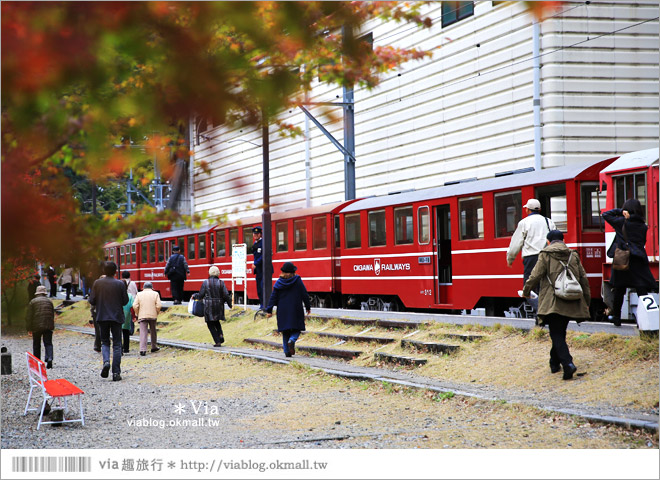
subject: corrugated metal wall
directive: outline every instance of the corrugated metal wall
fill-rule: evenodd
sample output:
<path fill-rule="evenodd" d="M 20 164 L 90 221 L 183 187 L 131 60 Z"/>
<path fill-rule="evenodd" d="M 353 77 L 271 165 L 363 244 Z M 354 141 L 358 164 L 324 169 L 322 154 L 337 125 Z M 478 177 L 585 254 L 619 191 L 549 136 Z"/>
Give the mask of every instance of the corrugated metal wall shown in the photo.
<path fill-rule="evenodd" d="M 491 1 L 475 2 L 474 15 L 442 29 L 439 4 L 428 14 L 437 21 L 430 30 L 419 31 L 410 25 L 380 24 L 369 25 L 376 45 L 414 46 L 435 51 L 432 59 L 407 64 L 385 76 L 376 90 L 355 89 L 356 196 L 360 197 L 428 187 L 466 178 L 485 178 L 504 171 L 534 166 L 532 43 L 532 18 L 518 2 L 493 6 Z M 560 14 L 541 23 L 541 118 L 542 166 L 547 167 L 609 157 L 658 145 L 658 20 L 634 26 L 658 15 L 658 2 L 596 2 L 565 2 Z M 194 189 L 195 211 L 232 212 L 238 217 L 257 214 L 261 206 L 262 163 L 260 130 L 216 126 L 203 133 L 207 139 L 194 146 L 196 161 L 207 161 L 213 173 L 209 176 L 196 169 Z M 306 206 L 305 138 L 281 138 L 273 129 L 270 138 L 270 175 L 272 211 L 282 211 Z M 344 200 L 344 176 L 343 155 L 311 124 L 311 206 Z M 330 107 L 338 120 L 332 124 L 319 107 L 309 109 L 339 141 L 343 141 L 342 108 Z M 313 101 L 341 101 L 342 89 L 319 84 L 314 90 Z M 282 118 L 304 129 L 304 116 L 301 111 L 283 112 Z"/>

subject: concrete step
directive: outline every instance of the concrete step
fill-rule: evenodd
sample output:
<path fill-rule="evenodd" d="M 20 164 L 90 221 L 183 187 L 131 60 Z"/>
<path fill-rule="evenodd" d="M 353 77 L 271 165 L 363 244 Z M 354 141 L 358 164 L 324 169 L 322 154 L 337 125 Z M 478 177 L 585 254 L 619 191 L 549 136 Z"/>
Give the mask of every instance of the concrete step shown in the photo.
<path fill-rule="evenodd" d="M 298 351 L 304 351 L 330 357 L 351 359 L 360 356 L 363 352 L 359 351 L 338 349 L 324 347 L 306 346 L 296 344 L 295 348 Z M 284 348 L 281 342 L 275 342 L 267 340 L 248 338 L 243 340 L 250 344 L 254 344 L 267 345 L 280 349 Z"/>
<path fill-rule="evenodd" d="M 426 351 L 431 353 L 442 354 L 449 354 L 457 352 L 461 347 L 456 345 L 451 345 L 439 343 L 429 342 L 425 342 L 410 340 L 403 339 L 401 342 L 401 348 L 411 348 Z"/>
<path fill-rule="evenodd" d="M 324 321 L 335 319 L 346 325 L 357 325 L 365 327 L 371 326 L 375 326 L 383 328 L 410 329 L 416 329 L 420 327 L 420 325 L 427 324 L 430 322 L 418 321 L 397 320 L 381 319 L 367 319 L 345 318 L 341 318 L 329 316 L 321 316 L 315 315 L 311 317 L 319 320 Z"/>
<path fill-rule="evenodd" d="M 427 359 L 416 358 L 412 357 L 404 356 L 400 356 L 386 353 L 376 352 L 373 357 L 378 361 L 378 360 L 390 363 L 405 365 L 415 366 L 419 366 L 423 365 L 427 363 Z"/>
<path fill-rule="evenodd" d="M 446 333 L 436 335 L 441 338 L 448 338 L 460 340 L 466 342 L 471 342 L 480 340 L 486 337 L 485 335 L 463 334 L 459 334 Z"/>
<path fill-rule="evenodd" d="M 320 336 L 320 337 L 333 338 L 346 341 L 351 341 L 384 344 L 392 343 L 396 341 L 396 339 L 383 337 L 379 337 L 356 335 L 351 335 L 327 332 L 307 331 L 303 331 L 302 334 L 312 334 Z M 273 333 L 278 334 L 280 333 L 276 330 L 273 330 Z"/>

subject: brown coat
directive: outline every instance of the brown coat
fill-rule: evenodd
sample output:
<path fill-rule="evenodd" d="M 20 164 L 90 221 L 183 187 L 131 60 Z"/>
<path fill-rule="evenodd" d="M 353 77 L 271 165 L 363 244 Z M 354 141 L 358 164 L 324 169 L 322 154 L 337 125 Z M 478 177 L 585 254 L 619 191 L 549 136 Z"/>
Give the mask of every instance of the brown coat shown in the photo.
<path fill-rule="evenodd" d="M 571 250 L 562 241 L 554 241 L 540 252 L 538 260 L 523 289 L 523 296 L 529 296 L 532 288 L 540 282 L 538 316 L 542 323 L 549 314 L 557 314 L 579 321 L 590 319 L 589 305 L 591 297 L 589 283 L 584 269 L 576 252 Z M 578 300 L 564 300 L 555 296 L 554 291 L 554 282 L 563 268 L 561 262 L 566 263 L 571 255 L 569 269 L 581 285 L 583 292 L 583 297 Z"/>

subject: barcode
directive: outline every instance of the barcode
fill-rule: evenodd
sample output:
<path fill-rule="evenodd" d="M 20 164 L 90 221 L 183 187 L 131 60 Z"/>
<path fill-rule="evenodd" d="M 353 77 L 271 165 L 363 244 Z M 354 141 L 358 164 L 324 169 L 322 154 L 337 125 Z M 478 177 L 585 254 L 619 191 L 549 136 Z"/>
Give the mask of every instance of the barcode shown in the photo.
<path fill-rule="evenodd" d="M 27 457 L 12 457 L 12 472 L 91 472 L 91 457 L 55 457 L 37 456 Z"/>

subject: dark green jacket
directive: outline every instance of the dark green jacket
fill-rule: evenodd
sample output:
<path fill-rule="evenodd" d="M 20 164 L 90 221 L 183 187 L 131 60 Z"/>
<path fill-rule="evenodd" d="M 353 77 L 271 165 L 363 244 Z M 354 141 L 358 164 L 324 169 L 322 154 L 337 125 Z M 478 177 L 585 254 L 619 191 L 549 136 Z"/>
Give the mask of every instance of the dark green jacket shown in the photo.
<path fill-rule="evenodd" d="M 26 327 L 29 332 L 49 330 L 54 330 L 54 307 L 52 301 L 44 295 L 37 295 L 28 305 L 26 315 Z"/>
<path fill-rule="evenodd" d="M 590 319 L 589 305 L 591 297 L 589 284 L 586 273 L 581 263 L 577 252 L 570 250 L 562 241 L 554 241 L 540 252 L 538 260 L 523 289 L 523 296 L 529 296 L 532 289 L 536 284 L 540 284 L 539 291 L 539 303 L 537 315 L 542 322 L 547 315 L 555 313 L 579 321 Z M 554 282 L 563 268 L 561 262 L 566 263 L 571 255 L 569 269 L 579 282 L 583 291 L 583 297 L 578 300 L 564 300 L 555 296 L 554 291 Z"/>

